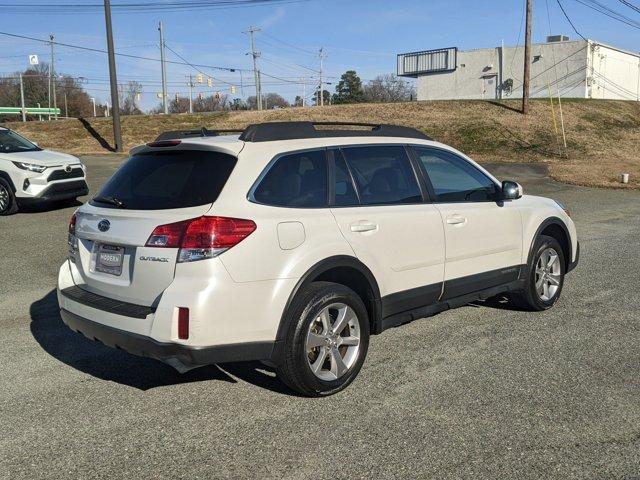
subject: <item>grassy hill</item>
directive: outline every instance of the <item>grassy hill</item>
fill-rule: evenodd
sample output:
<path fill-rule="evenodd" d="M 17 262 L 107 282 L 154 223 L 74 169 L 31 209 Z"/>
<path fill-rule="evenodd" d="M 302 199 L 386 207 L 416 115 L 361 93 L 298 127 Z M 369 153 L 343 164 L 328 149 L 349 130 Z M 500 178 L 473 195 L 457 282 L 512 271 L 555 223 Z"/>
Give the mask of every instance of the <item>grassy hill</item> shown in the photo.
<path fill-rule="evenodd" d="M 516 112 L 520 102 L 458 101 L 420 102 L 389 104 L 365 104 L 286 109 L 259 112 L 255 111 L 223 112 L 215 114 L 132 116 L 123 118 L 123 139 L 126 149 L 149 141 L 165 130 L 206 127 L 211 128 L 236 128 L 263 121 L 314 120 L 395 123 L 418 128 L 437 140 L 454 146 L 480 162 L 542 162 L 548 164 L 553 177 L 564 182 L 596 186 L 620 187 L 616 179 L 621 172 L 631 173 L 629 188 L 640 188 L 640 102 L 589 100 L 566 100 L 562 102 L 568 148 L 564 150 L 560 133 L 556 136 L 549 101 L 536 100 L 532 102 L 531 114 L 526 117 Z M 90 118 L 52 122 L 11 123 L 11 127 L 45 147 L 76 154 L 108 153 L 113 138 L 110 119 Z"/>

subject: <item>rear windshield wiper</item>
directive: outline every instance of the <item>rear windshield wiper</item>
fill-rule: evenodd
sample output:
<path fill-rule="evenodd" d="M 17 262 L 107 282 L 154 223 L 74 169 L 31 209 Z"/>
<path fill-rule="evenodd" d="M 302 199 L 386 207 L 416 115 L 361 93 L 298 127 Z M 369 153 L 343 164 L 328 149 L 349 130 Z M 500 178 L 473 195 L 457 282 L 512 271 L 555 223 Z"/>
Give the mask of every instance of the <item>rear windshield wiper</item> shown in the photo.
<path fill-rule="evenodd" d="M 109 196 L 97 196 L 92 199 L 92 200 L 96 202 L 108 204 L 116 206 L 118 208 L 125 208 L 125 204 L 122 201 L 115 197 Z"/>

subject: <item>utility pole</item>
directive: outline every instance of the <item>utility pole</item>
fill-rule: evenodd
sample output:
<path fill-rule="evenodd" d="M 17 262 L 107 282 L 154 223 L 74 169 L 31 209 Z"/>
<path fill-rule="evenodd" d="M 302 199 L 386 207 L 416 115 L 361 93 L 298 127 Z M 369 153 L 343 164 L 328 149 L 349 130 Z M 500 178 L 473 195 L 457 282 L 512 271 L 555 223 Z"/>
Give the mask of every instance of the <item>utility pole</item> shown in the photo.
<path fill-rule="evenodd" d="M 67 94 L 65 90 L 64 95 L 64 99 L 65 113 L 65 117 L 68 118 L 68 111 L 67 98 Z"/>
<path fill-rule="evenodd" d="M 261 55 L 255 49 L 254 33 L 260 31 L 260 28 L 250 26 L 248 31 L 244 33 L 249 33 L 251 41 L 251 54 L 253 58 L 254 74 L 256 93 L 257 106 L 258 110 L 262 110 L 262 102 L 261 83 L 260 72 L 257 66 L 257 58 Z"/>
<path fill-rule="evenodd" d="M 110 86 L 112 109 L 114 134 L 115 152 L 122 152 L 122 144 L 119 103 L 117 78 L 112 27 L 110 0 L 104 0 L 105 18 L 106 26 L 108 57 L 110 80 Z"/>
<path fill-rule="evenodd" d="M 188 82 L 189 90 L 189 113 L 193 115 L 193 85 L 194 87 L 192 75 L 193 74 L 189 74 L 189 84 Z"/>
<path fill-rule="evenodd" d="M 323 61 L 325 57 L 325 55 L 322 47 L 319 51 L 320 65 L 319 77 L 320 83 L 320 106 L 324 106 L 323 82 Z"/>
<path fill-rule="evenodd" d="M 93 107 L 93 117 L 96 117 L 96 102 L 94 97 L 91 97 L 91 99 Z"/>
<path fill-rule="evenodd" d="M 305 107 L 306 88 L 306 79 L 305 77 L 301 77 L 301 81 L 303 82 L 303 88 L 302 105 L 300 106 Z"/>
<path fill-rule="evenodd" d="M 53 103 L 54 113 L 54 120 L 58 120 L 57 110 L 56 87 L 56 79 L 54 59 L 54 35 L 50 35 L 51 57 L 51 63 L 50 76 L 52 84 Z"/>
<path fill-rule="evenodd" d="M 22 121 L 26 123 L 26 112 L 24 94 L 24 90 L 22 73 L 20 73 L 19 76 L 20 87 L 21 105 Z"/>
<path fill-rule="evenodd" d="M 165 47 L 164 30 L 162 21 L 159 22 L 160 46 L 161 65 L 162 87 L 162 95 L 163 111 L 165 115 L 168 114 L 167 82 L 166 77 Z"/>
<path fill-rule="evenodd" d="M 53 59 L 53 45 L 50 40 L 50 49 L 51 53 L 50 62 L 48 70 L 49 75 L 48 76 L 48 116 L 47 118 L 49 122 L 51 119 L 51 99 L 52 81 Z M 50 38 L 52 37 L 51 35 Z"/>
<path fill-rule="evenodd" d="M 522 103 L 522 114 L 529 114 L 530 77 L 531 53 L 531 34 L 532 26 L 531 28 L 532 16 L 532 0 L 526 0 L 526 20 L 525 37 L 524 60 L 523 94 Z"/>

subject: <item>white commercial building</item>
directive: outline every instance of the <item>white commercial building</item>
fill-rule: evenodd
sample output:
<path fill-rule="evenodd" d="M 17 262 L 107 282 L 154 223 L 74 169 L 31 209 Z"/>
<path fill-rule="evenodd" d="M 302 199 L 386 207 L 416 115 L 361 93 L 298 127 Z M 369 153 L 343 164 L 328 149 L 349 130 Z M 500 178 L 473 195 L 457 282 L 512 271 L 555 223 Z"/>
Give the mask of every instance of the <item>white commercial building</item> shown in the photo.
<path fill-rule="evenodd" d="M 566 98 L 596 98 L 640 101 L 640 54 L 627 51 L 591 40 L 570 41 L 564 36 L 548 37 L 548 43 L 532 44 L 530 93 L 532 97 L 547 97 L 550 90 L 553 96 L 561 95 Z M 402 54 L 398 55 L 398 75 L 417 78 L 417 100 L 478 99 L 522 98 L 524 47 L 500 47 L 461 51 L 455 47 Z"/>

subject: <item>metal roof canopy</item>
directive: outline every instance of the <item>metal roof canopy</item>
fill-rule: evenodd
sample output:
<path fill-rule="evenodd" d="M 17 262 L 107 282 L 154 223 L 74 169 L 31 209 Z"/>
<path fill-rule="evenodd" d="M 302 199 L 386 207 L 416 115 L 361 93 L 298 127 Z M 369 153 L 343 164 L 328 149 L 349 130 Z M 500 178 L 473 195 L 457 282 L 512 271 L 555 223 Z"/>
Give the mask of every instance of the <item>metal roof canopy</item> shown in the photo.
<path fill-rule="evenodd" d="M 397 57 L 397 75 L 416 78 L 417 75 L 453 71 L 457 69 L 457 57 L 458 47 L 449 47 L 447 48 L 437 49 L 398 54 Z"/>

